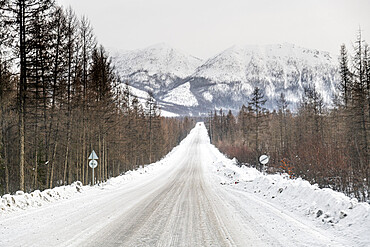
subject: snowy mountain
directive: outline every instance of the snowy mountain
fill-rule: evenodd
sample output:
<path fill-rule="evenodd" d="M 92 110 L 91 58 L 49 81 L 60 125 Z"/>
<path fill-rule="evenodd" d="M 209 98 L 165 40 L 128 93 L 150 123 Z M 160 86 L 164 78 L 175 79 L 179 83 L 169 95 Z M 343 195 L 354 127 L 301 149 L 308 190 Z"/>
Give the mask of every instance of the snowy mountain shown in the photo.
<path fill-rule="evenodd" d="M 183 79 L 192 75 L 198 66 L 199 66 L 204 62 L 200 59 L 183 53 L 165 44 L 162 43 L 139 50 L 120 52 L 113 53 L 113 61 L 119 74 L 120 74 L 122 81 L 129 82 L 132 86 L 145 91 L 151 91 L 156 95 L 166 91 L 181 83 Z"/>
<path fill-rule="evenodd" d="M 160 44 L 141 50 L 122 53 L 114 57 L 115 65 L 124 81 L 128 81 L 133 86 L 141 90 L 151 90 L 163 109 L 182 115 L 197 115 L 206 113 L 211 110 L 220 108 L 238 110 L 242 104 L 247 104 L 254 87 L 258 86 L 263 89 L 268 100 L 266 105 L 270 110 L 275 107 L 277 98 L 284 92 L 293 109 L 301 98 L 306 87 L 314 87 L 323 97 L 325 104 L 330 105 L 332 96 L 336 89 L 336 85 L 339 79 L 337 63 L 337 58 L 332 56 L 328 52 L 306 49 L 290 44 L 283 44 L 260 46 L 234 46 L 203 62 L 199 59 L 182 53 L 164 44 Z"/>

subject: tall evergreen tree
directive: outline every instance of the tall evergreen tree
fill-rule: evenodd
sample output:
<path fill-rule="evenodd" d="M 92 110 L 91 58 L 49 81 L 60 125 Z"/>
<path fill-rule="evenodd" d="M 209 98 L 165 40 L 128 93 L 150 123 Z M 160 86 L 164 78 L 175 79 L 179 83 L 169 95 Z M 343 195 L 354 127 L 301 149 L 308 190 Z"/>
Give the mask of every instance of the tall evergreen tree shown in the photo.
<path fill-rule="evenodd" d="M 250 100 L 248 103 L 254 113 L 255 123 L 254 122 L 255 132 L 254 131 L 255 139 L 255 143 L 256 161 L 256 165 L 258 165 L 258 158 L 260 154 L 259 137 L 259 135 L 264 123 L 264 114 L 266 110 L 267 109 L 263 107 L 266 102 L 265 95 L 259 87 L 255 87 Z"/>
<path fill-rule="evenodd" d="M 348 57 L 347 50 L 344 44 L 342 44 L 341 47 L 340 51 L 339 64 L 340 64 L 339 71 L 341 78 L 341 80 L 339 84 L 339 88 L 342 93 L 343 103 L 344 101 L 344 106 L 347 107 L 348 106 L 348 102 L 351 97 L 351 86 L 352 88 L 351 81 L 351 74 L 348 65 Z"/>

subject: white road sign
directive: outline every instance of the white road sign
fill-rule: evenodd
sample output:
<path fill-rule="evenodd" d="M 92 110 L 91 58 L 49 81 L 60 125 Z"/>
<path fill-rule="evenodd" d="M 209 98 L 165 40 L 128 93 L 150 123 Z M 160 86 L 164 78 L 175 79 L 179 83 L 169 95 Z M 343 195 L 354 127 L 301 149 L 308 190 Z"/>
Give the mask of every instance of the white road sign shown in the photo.
<path fill-rule="evenodd" d="M 96 160 L 92 160 L 89 162 L 89 166 L 94 169 L 95 168 L 98 166 L 98 162 Z"/>
<path fill-rule="evenodd" d="M 94 160 L 98 159 L 98 156 L 96 154 L 94 150 L 93 150 L 89 157 L 87 158 L 90 159 Z"/>
<path fill-rule="evenodd" d="M 265 155 L 261 155 L 259 159 L 259 161 L 262 165 L 266 165 L 269 161 L 269 156 Z"/>

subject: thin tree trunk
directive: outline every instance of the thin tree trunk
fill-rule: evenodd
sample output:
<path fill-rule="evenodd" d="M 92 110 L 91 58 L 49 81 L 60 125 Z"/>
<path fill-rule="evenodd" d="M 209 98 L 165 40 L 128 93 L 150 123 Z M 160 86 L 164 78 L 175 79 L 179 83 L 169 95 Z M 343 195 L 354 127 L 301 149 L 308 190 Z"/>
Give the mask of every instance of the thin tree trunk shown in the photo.
<path fill-rule="evenodd" d="M 82 179 L 83 184 L 87 184 L 88 183 L 87 170 L 85 173 L 85 163 L 86 155 L 85 157 L 86 151 L 86 145 L 85 134 L 86 136 L 85 131 L 85 127 L 83 127 L 83 134 L 82 139 L 83 137 L 82 144 L 82 159 L 81 163 L 82 169 Z M 85 177 L 86 175 L 86 179 Z"/>
<path fill-rule="evenodd" d="M 9 190 L 9 170 L 7 158 L 7 149 L 5 144 L 4 147 L 4 159 L 5 175 L 5 192 L 7 193 L 11 192 Z"/>
<path fill-rule="evenodd" d="M 99 154 L 100 162 L 98 163 L 101 163 L 97 166 L 99 166 L 99 181 L 103 182 L 104 178 L 104 172 L 102 158 L 102 149 L 101 140 L 101 136 L 100 132 L 98 138 Z"/>
<path fill-rule="evenodd" d="M 65 185 L 67 184 L 67 172 L 68 162 L 68 158 L 69 148 L 67 144 L 66 151 L 64 166 L 63 179 L 64 186 Z M 70 177 L 70 174 L 69 175 Z"/>
<path fill-rule="evenodd" d="M 258 155 L 259 157 L 258 140 L 258 133 L 259 135 L 258 131 L 259 117 L 258 109 L 257 108 L 256 117 L 256 138 L 255 142 L 256 148 L 256 166 L 258 166 L 260 171 L 263 169 L 261 168 L 263 167 L 259 166 Z"/>
<path fill-rule="evenodd" d="M 104 156 L 105 158 L 105 165 L 106 173 L 105 171 L 106 176 L 106 180 L 108 180 L 109 176 L 108 171 L 108 146 L 104 138 L 105 148 Z"/>
<path fill-rule="evenodd" d="M 76 180 L 78 181 L 82 181 L 81 178 L 81 170 L 80 163 L 81 165 L 80 161 L 80 157 L 78 149 L 76 151 L 76 168 L 75 166 L 76 172 L 75 171 L 76 175 Z"/>
<path fill-rule="evenodd" d="M 68 156 L 66 153 L 67 158 L 66 161 L 67 159 L 68 169 L 68 184 L 71 184 L 73 182 L 73 178 L 74 176 L 72 167 L 74 163 L 72 162 L 71 162 L 69 153 L 71 152 L 69 150 L 68 152 Z"/>
<path fill-rule="evenodd" d="M 54 169 L 54 165 L 56 154 L 58 142 L 56 142 L 54 146 L 53 155 L 52 157 L 52 161 L 50 167 L 51 165 L 50 171 L 51 169 L 50 174 L 50 181 L 49 188 L 51 189 L 53 186 Z"/>
<path fill-rule="evenodd" d="M 35 165 L 34 176 L 34 180 L 33 189 L 37 189 L 38 187 L 38 154 L 37 147 L 36 147 L 35 154 Z M 37 146 L 38 145 L 34 145 L 36 146 Z"/>
<path fill-rule="evenodd" d="M 70 96 L 70 85 L 68 88 L 68 110 L 67 135 L 67 143 L 65 161 L 65 171 L 67 166 L 69 167 L 68 178 L 68 184 L 71 184 L 72 182 L 72 163 L 69 163 L 69 157 L 71 138 L 71 115 Z M 64 181 L 66 181 L 65 178 L 66 175 L 64 173 Z M 66 171 L 65 172 L 66 174 Z"/>
<path fill-rule="evenodd" d="M 3 162 L 5 170 L 5 192 L 8 193 L 9 193 L 9 172 L 8 163 L 7 150 L 6 133 L 6 129 L 4 121 L 4 117 L 1 113 L 1 119 L 2 135 L 2 139 L 3 155 Z M 1 109 L 2 114 L 4 112 L 3 109 Z M 3 108 L 2 106 L 0 107 Z M 0 154 L 1 156 L 1 152 Z"/>
<path fill-rule="evenodd" d="M 83 141 L 83 151 L 82 162 L 85 175 L 85 183 L 87 184 L 89 183 L 88 176 L 88 162 L 86 152 L 87 151 L 86 148 L 86 131 L 84 126 Z"/>
<path fill-rule="evenodd" d="M 24 172 L 25 156 L 25 102 L 26 80 L 26 58 L 25 39 L 26 41 L 25 32 L 25 0 L 20 0 L 19 3 L 19 30 L 20 38 L 19 42 L 20 48 L 20 75 L 19 98 L 19 145 L 20 150 L 19 169 L 19 189 L 23 191 L 25 190 L 25 176 Z"/>
<path fill-rule="evenodd" d="M 104 136 L 102 139 L 102 145 L 101 149 L 102 148 L 101 152 L 100 161 L 102 172 L 102 180 L 105 181 L 106 176 L 105 171 L 104 156 L 105 149 L 104 146 Z"/>
<path fill-rule="evenodd" d="M 19 119 L 19 123 L 20 143 L 20 163 L 19 170 L 20 168 L 19 175 L 20 182 L 19 187 L 19 189 L 23 191 L 25 190 L 25 181 L 24 183 L 25 177 L 24 169 L 25 157 L 25 134 L 24 117 L 24 113 L 23 109 L 22 109 L 20 113 Z M 21 108 L 23 108 L 24 107 L 22 105 Z"/>

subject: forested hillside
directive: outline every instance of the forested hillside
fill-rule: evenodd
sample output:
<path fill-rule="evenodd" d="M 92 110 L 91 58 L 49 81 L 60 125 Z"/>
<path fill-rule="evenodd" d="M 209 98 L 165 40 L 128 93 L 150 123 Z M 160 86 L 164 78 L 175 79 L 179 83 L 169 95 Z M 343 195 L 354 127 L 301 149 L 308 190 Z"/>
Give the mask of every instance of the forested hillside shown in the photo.
<path fill-rule="evenodd" d="M 40 1 L 32 0 L 0 0 L 0 170 L 0 194 L 11 193 L 18 190 L 31 191 L 37 189 L 51 188 L 57 185 L 69 184 L 77 180 L 87 184 L 92 181 L 91 170 L 88 166 L 88 155 L 94 149 L 99 157 L 99 164 L 95 172 L 97 181 L 104 181 L 108 178 L 159 159 L 180 141 L 194 124 L 188 119 L 166 119 L 160 116 L 160 110 L 151 95 L 145 105 L 141 105 L 136 97 L 130 93 L 127 86 L 123 86 L 113 67 L 109 56 L 102 45 L 98 44 L 91 25 L 86 17 L 78 18 L 71 9 L 64 9 L 58 6 L 51 0 Z"/>
<path fill-rule="evenodd" d="M 370 130 L 370 53 L 368 45 L 363 41 L 359 32 L 352 56 L 348 55 L 347 49 L 344 45 L 340 48 L 341 53 L 339 61 L 341 78 L 341 82 L 337 90 L 341 93 L 333 98 L 334 107 L 330 108 L 324 104 L 322 97 L 315 87 L 307 87 L 296 112 L 292 112 L 283 92 L 276 104 L 276 110 L 269 112 L 264 107 L 266 100 L 263 89 L 255 88 L 250 100 L 243 105 L 235 118 L 230 110 L 227 114 L 221 110 L 210 114 L 208 121 L 208 128 L 214 144 L 231 157 L 236 157 L 241 162 L 245 162 L 262 169 L 258 161 L 259 155 L 267 153 L 271 158 L 267 168 L 268 172 L 286 172 L 292 177 L 301 177 L 322 187 L 329 187 L 364 201 L 369 200 L 370 184 L 369 141 Z"/>

